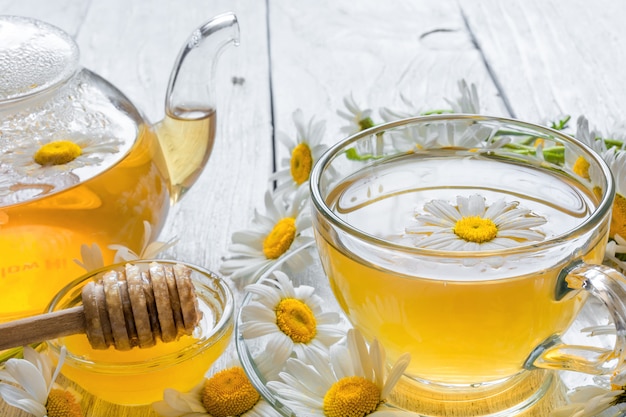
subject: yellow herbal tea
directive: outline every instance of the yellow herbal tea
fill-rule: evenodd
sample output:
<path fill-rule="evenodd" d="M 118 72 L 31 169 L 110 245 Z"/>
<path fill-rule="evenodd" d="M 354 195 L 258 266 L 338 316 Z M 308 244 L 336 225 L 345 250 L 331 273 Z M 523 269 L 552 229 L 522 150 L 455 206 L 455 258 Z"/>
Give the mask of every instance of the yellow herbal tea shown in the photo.
<path fill-rule="evenodd" d="M 0 276 L 0 291 L 3 295 L 3 301 L 0 305 L 0 322 L 43 312 L 52 298 L 62 287 L 86 272 L 73 261 L 81 259 L 81 245 L 97 243 L 103 252 L 105 265 L 112 263 L 114 252 L 108 249 L 108 245 L 117 244 L 124 245 L 137 252 L 141 250 L 144 231 L 143 221 L 148 221 L 152 226 L 153 233 L 159 230 L 165 219 L 170 203 L 167 178 L 164 174 L 164 162 L 153 132 L 143 124 L 136 140 L 133 132 L 127 152 L 122 153 L 123 158 L 113 165 L 98 167 L 102 172 L 82 182 L 56 192 L 11 204 L 0 205 Z"/>
<path fill-rule="evenodd" d="M 363 169 L 340 181 L 327 192 L 326 203 L 335 215 L 353 229 L 352 233 L 328 226 L 318 213 L 315 219 L 317 241 L 321 259 L 336 298 L 354 326 L 360 329 L 369 339 L 377 338 L 385 347 L 391 362 L 405 351 L 411 353 L 412 359 L 406 374 L 416 379 L 447 384 L 470 384 L 501 380 L 520 372 L 534 349 L 553 336 L 562 334 L 574 319 L 584 300 L 582 295 L 564 294 L 560 270 L 577 258 L 593 264 L 602 262 L 607 228 L 562 245 L 534 251 L 527 247 L 521 252 L 514 247 L 490 255 L 486 252 L 451 252 L 441 248 L 418 251 L 420 236 L 409 232 L 419 214 L 423 214 L 431 201 L 445 201 L 448 207 L 454 207 L 458 196 L 482 195 L 488 206 L 500 201 L 513 202 L 529 210 L 532 216 L 546 218 L 541 230 L 547 239 L 565 234 L 576 228 L 590 216 L 597 203 L 593 194 L 562 174 L 476 153 L 441 150 L 423 154 L 409 153 L 369 164 Z"/>
<path fill-rule="evenodd" d="M 108 245 L 123 245 L 139 254 L 144 243 L 144 221 L 151 225 L 152 239 L 156 238 L 164 223 L 171 203 L 177 202 L 199 175 L 210 155 L 215 137 L 215 111 L 211 109 L 190 111 L 177 108 L 152 130 L 129 103 L 121 113 L 116 101 L 84 80 L 95 76 L 84 69 L 75 79 L 55 92 L 52 99 L 42 105 L 35 103 L 12 116 L 0 120 L 0 276 L 0 289 L 4 301 L 0 306 L 0 322 L 40 313 L 63 286 L 86 272 L 73 261 L 81 259 L 81 245 L 98 245 L 103 252 L 105 264 L 113 263 L 114 252 L 108 249 Z M 77 105 L 82 100 L 92 103 L 97 112 Z"/>

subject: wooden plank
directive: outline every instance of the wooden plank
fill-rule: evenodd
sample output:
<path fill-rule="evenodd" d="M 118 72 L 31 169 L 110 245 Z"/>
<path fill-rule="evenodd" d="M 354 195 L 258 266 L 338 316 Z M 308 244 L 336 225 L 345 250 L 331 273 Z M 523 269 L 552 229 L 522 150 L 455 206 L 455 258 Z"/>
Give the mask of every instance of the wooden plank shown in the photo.
<path fill-rule="evenodd" d="M 587 1 L 532 0 L 521 2 L 502 2 L 495 0 L 480 0 L 469 3 L 459 2 L 481 49 L 499 81 L 518 118 L 535 121 L 561 114 L 570 114 L 575 118 L 581 114 L 586 115 L 592 124 L 604 131 L 610 130 L 617 124 L 623 124 L 626 101 L 626 85 L 623 81 L 626 65 L 623 41 L 626 37 L 626 27 L 623 23 L 626 12 L 623 3 L 609 0 Z"/>
<path fill-rule="evenodd" d="M 45 21 L 59 27 L 75 38 L 79 33 L 90 5 L 90 1 L 86 0 L 56 0 L 52 1 L 32 0 L 3 0 L 0 4 L 0 14 L 7 15 L 27 16 Z"/>
<path fill-rule="evenodd" d="M 433 2 L 421 1 L 316 1 L 309 0 L 296 2 L 271 1 L 269 10 L 274 113 L 276 129 L 294 133 L 291 112 L 300 107 L 307 118 L 314 116 L 319 120 L 327 120 L 326 143 L 333 143 L 342 136 L 338 131 L 344 122 L 335 112 L 344 108 L 342 98 L 352 93 L 356 101 L 363 108 L 379 109 L 385 106 L 400 109 L 406 108 L 400 97 L 402 93 L 421 110 L 449 108 L 444 99 L 458 97 L 457 81 L 463 78 L 478 85 L 483 108 L 486 113 L 505 115 L 506 112 L 480 56 L 472 42 L 457 4 L 454 0 Z M 375 112 L 373 121 L 380 122 L 381 118 Z"/>

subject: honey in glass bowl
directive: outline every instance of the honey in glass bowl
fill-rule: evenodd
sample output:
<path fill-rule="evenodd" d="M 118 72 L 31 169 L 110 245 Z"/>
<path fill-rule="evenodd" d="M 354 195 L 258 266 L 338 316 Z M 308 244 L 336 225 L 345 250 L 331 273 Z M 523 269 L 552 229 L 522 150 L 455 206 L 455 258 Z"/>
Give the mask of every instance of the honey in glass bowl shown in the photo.
<path fill-rule="evenodd" d="M 62 370 L 65 376 L 96 397 L 112 403 L 124 405 L 145 405 L 162 399 L 164 388 L 171 388 L 181 391 L 188 391 L 200 382 L 209 368 L 228 346 L 233 328 L 234 299 L 226 282 L 214 273 L 197 266 L 186 264 L 192 271 L 192 280 L 203 316 L 192 335 L 180 337 L 177 341 L 166 343 L 159 341 L 155 346 L 147 348 L 134 348 L 128 351 L 119 351 L 111 347 L 105 350 L 92 349 L 85 334 L 69 336 L 50 341 L 49 345 L 54 355 L 58 355 L 62 346 L 66 346 L 67 354 Z M 78 279 L 64 288 L 54 299 L 48 308 L 49 312 L 73 307 L 81 303 L 81 288 L 92 280 L 97 279 L 106 271 L 123 268 L 123 263 L 95 271 Z M 151 259 L 132 262 L 142 270 L 148 269 Z M 182 262 L 157 260 L 162 264 L 174 264 Z"/>

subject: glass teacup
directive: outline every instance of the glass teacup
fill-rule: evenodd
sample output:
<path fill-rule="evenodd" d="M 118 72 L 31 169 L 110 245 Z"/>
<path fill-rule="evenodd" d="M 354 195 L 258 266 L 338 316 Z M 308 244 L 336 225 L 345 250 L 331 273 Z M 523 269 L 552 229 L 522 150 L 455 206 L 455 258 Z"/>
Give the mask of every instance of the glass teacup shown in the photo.
<path fill-rule="evenodd" d="M 559 339 L 576 317 L 590 292 L 607 304 L 618 329 L 623 329 L 624 307 L 614 300 L 626 299 L 626 283 L 620 273 L 602 264 L 609 231 L 610 214 L 615 190 L 611 172 L 600 156 L 578 141 L 555 130 L 508 119 L 466 115 L 439 115 L 408 119 L 377 126 L 340 141 L 322 156 L 313 169 L 311 183 L 317 246 L 333 292 L 352 324 L 368 338 L 381 340 L 391 362 L 406 351 L 413 357 L 405 375 L 418 385 L 439 392 L 439 399 L 468 398 L 469 393 L 489 388 L 489 395 L 511 388 L 512 381 L 549 374 L 543 371 L 526 372 L 540 368 L 573 370 L 596 374 L 609 373 L 622 358 L 623 335 L 618 331 L 615 350 L 566 345 Z"/>

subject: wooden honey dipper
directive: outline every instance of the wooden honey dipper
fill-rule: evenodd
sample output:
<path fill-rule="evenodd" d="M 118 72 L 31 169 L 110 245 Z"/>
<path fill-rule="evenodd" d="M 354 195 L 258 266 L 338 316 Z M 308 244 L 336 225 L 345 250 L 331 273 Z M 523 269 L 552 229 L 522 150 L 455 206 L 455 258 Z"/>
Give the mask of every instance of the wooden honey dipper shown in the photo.
<path fill-rule="evenodd" d="M 119 350 L 128 350 L 135 346 L 142 348 L 153 346 L 159 338 L 164 342 L 174 341 L 184 334 L 190 335 L 202 316 L 191 279 L 191 268 L 180 264 L 166 265 L 151 261 L 147 271 L 140 271 L 139 267 L 128 263 L 121 271 L 112 270 L 105 273 L 99 281 L 91 281 L 82 288 L 82 305 L 70 308 L 6 323 L 0 324 L 0 350 L 16 347 L 74 334 L 85 333 L 93 349 L 107 349 L 110 345 Z"/>

